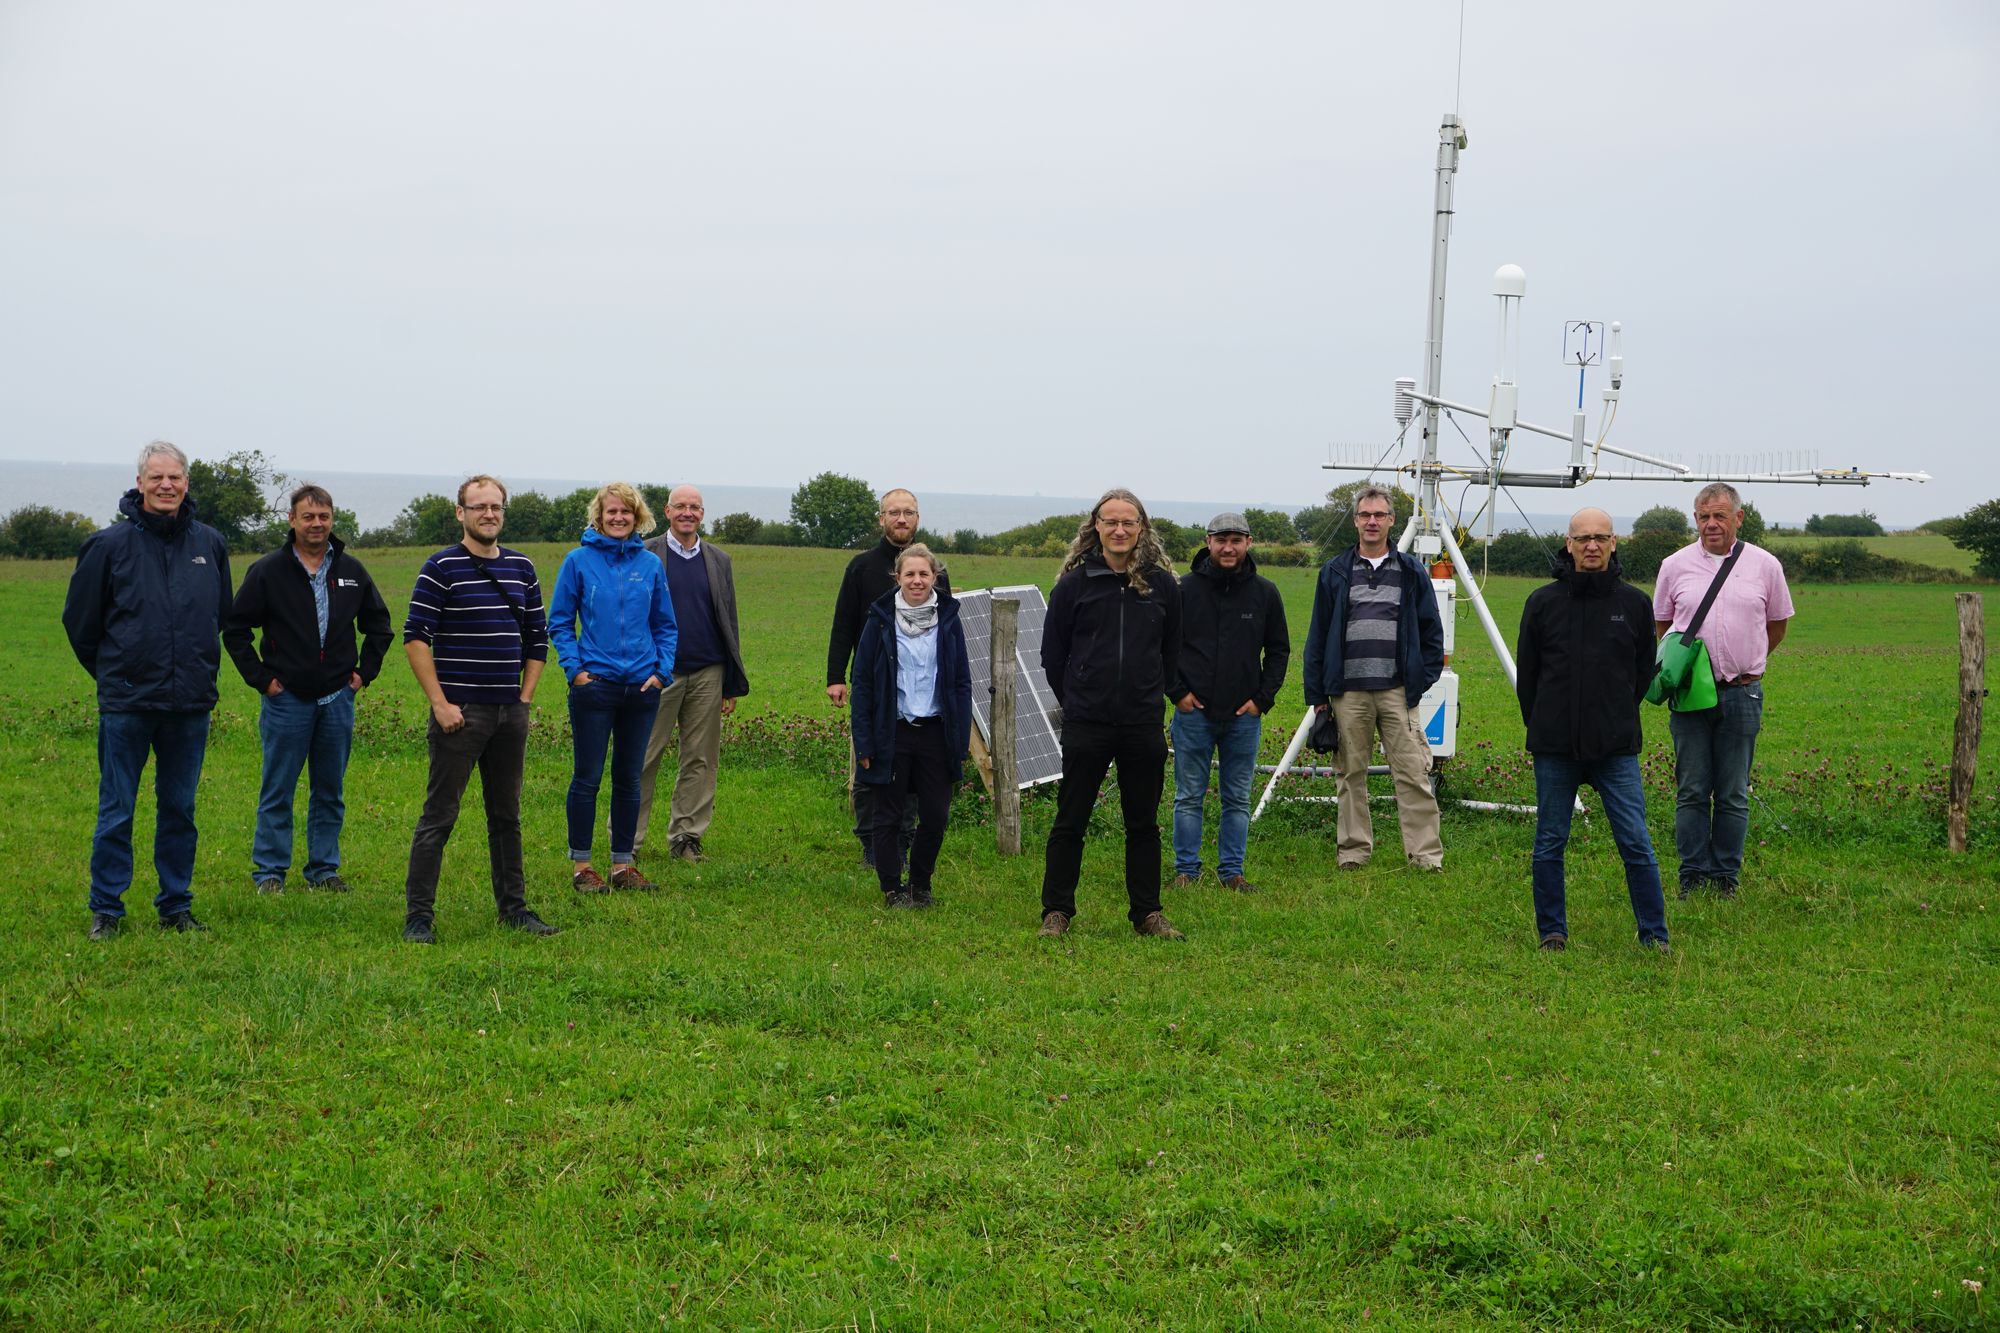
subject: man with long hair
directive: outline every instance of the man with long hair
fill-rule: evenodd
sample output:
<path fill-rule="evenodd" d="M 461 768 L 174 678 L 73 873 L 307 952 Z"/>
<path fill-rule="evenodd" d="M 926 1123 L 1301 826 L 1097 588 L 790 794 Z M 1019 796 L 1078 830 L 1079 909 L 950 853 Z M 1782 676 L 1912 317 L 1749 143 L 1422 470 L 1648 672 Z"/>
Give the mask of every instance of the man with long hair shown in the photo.
<path fill-rule="evenodd" d="M 1057 815 L 1046 846 L 1041 936 L 1066 934 L 1075 915 L 1084 835 L 1101 783 L 1113 763 L 1117 764 L 1124 829 L 1128 917 L 1138 934 L 1168 939 L 1183 938 L 1160 911 L 1161 846 L 1158 815 L 1167 751 L 1161 718 L 1177 669 L 1181 632 L 1181 594 L 1166 553 L 1137 495 L 1122 488 L 1106 491 L 1080 526 L 1049 601 L 1042 642 L 1042 669 L 1063 710 L 1061 779 Z"/>

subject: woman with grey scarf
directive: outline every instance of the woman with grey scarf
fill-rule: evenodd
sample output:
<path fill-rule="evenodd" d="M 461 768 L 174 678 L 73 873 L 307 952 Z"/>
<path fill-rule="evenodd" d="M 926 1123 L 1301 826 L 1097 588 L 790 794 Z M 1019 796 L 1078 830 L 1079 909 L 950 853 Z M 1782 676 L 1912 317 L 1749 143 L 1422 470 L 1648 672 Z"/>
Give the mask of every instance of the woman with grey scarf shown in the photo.
<path fill-rule="evenodd" d="M 949 816 L 951 797 L 968 752 L 971 721 L 970 666 L 956 599 L 938 586 L 943 570 L 925 544 L 913 543 L 899 552 L 895 564 L 896 587 L 870 606 L 855 655 L 850 700 L 859 781 L 886 788 L 889 795 L 874 804 L 879 816 L 873 833 L 876 871 L 886 907 L 929 907 L 932 903 L 932 879 Z M 905 883 L 898 821 L 906 795 L 914 792 L 919 819 Z"/>

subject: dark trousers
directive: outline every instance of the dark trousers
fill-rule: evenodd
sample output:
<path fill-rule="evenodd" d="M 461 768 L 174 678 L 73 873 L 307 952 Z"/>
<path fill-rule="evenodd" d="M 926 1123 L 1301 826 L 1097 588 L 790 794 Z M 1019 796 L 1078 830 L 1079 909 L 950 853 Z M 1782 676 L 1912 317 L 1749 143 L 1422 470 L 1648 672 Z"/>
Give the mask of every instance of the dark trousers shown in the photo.
<path fill-rule="evenodd" d="M 609 814 L 609 847 L 613 864 L 633 863 L 643 763 L 662 694 L 658 689 L 597 678 L 569 690 L 574 760 L 573 776 L 566 798 L 566 820 L 572 861 L 590 861 L 597 803 L 608 748 L 611 755 L 612 785 Z"/>
<path fill-rule="evenodd" d="M 1068 720 L 1062 729 L 1062 770 L 1056 818 L 1047 842 L 1041 911 L 1059 911 L 1074 918 L 1085 832 L 1101 785 L 1112 764 L 1116 762 L 1125 835 L 1125 877 L 1128 896 L 1128 919 L 1136 924 L 1160 908 L 1161 845 L 1158 818 L 1168 746 L 1160 723 L 1102 724 Z"/>
<path fill-rule="evenodd" d="M 428 731 L 429 769 L 426 799 L 414 832 L 406 881 L 406 910 L 410 919 L 432 919 L 443 853 L 459 814 L 461 799 L 475 767 L 480 774 L 494 895 L 500 919 L 505 920 L 526 908 L 520 817 L 519 812 L 530 710 L 526 703 L 502 705 L 474 704 L 463 706 L 465 725 L 455 732 L 445 733 L 433 717 Z"/>
<path fill-rule="evenodd" d="M 858 761 L 850 754 L 850 798 L 854 819 L 853 831 L 864 847 L 872 853 L 874 832 L 879 806 L 887 799 L 883 793 L 888 789 L 883 785 L 861 782 L 859 775 Z M 895 806 L 900 832 L 901 846 L 911 846 L 918 817 L 915 801 L 906 797 Z"/>
<path fill-rule="evenodd" d="M 934 720 L 921 727 L 898 719 L 889 783 L 881 785 L 874 806 L 873 850 L 878 880 L 886 896 L 900 890 L 903 857 L 901 841 L 902 811 L 913 805 L 919 817 L 908 865 L 911 891 L 928 891 L 948 822 L 955 767 L 947 753 L 942 724 Z"/>

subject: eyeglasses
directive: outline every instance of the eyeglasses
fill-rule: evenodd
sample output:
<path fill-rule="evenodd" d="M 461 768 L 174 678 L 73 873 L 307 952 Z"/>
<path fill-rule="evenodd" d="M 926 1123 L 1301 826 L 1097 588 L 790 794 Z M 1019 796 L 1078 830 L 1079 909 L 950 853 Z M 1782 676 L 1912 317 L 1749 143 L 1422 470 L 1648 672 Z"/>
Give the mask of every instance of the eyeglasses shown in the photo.
<path fill-rule="evenodd" d="M 498 503 L 485 503 L 487 504 L 465 505 L 459 506 L 466 512 L 477 514 L 500 514 L 505 512 L 507 505 Z"/>
<path fill-rule="evenodd" d="M 1569 542 L 1582 546 L 1587 545 L 1605 545 L 1611 543 L 1614 539 L 1613 534 L 1601 533 L 1591 533 L 1589 534 L 1573 534 L 1568 537 Z"/>
<path fill-rule="evenodd" d="M 700 504 L 682 502 L 669 505 L 670 511 L 680 513 L 704 513 L 704 506 Z"/>
<path fill-rule="evenodd" d="M 1135 519 L 1120 519 L 1098 518 L 1095 522 L 1098 527 L 1116 530 L 1137 530 L 1142 527 L 1142 521 Z"/>
<path fill-rule="evenodd" d="M 919 517 L 919 512 L 913 508 L 898 508 L 881 510 L 881 517 L 896 519 L 913 519 Z"/>
<path fill-rule="evenodd" d="M 1388 521 L 1393 519 L 1393 512 L 1358 512 L 1355 517 L 1359 521 Z"/>

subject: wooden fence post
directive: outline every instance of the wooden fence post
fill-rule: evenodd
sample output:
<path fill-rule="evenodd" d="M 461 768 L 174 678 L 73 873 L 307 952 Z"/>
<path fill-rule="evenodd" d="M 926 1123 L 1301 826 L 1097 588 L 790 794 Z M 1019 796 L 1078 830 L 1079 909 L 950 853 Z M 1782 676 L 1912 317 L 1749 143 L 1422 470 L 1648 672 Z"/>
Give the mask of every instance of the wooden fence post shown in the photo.
<path fill-rule="evenodd" d="M 1948 796 L 1948 845 L 1952 852 L 1967 851 L 1968 820 L 1982 726 L 1983 700 L 1985 696 L 1983 598 L 1978 593 L 1959 593 L 1956 597 L 1960 651 L 1959 696 Z"/>
<path fill-rule="evenodd" d="M 991 754 L 997 851 L 1006 857 L 1021 854 L 1020 802 L 1017 772 L 1017 725 L 1016 702 L 1019 599 L 995 597 L 991 601 L 990 678 L 993 694 L 991 705 Z"/>

